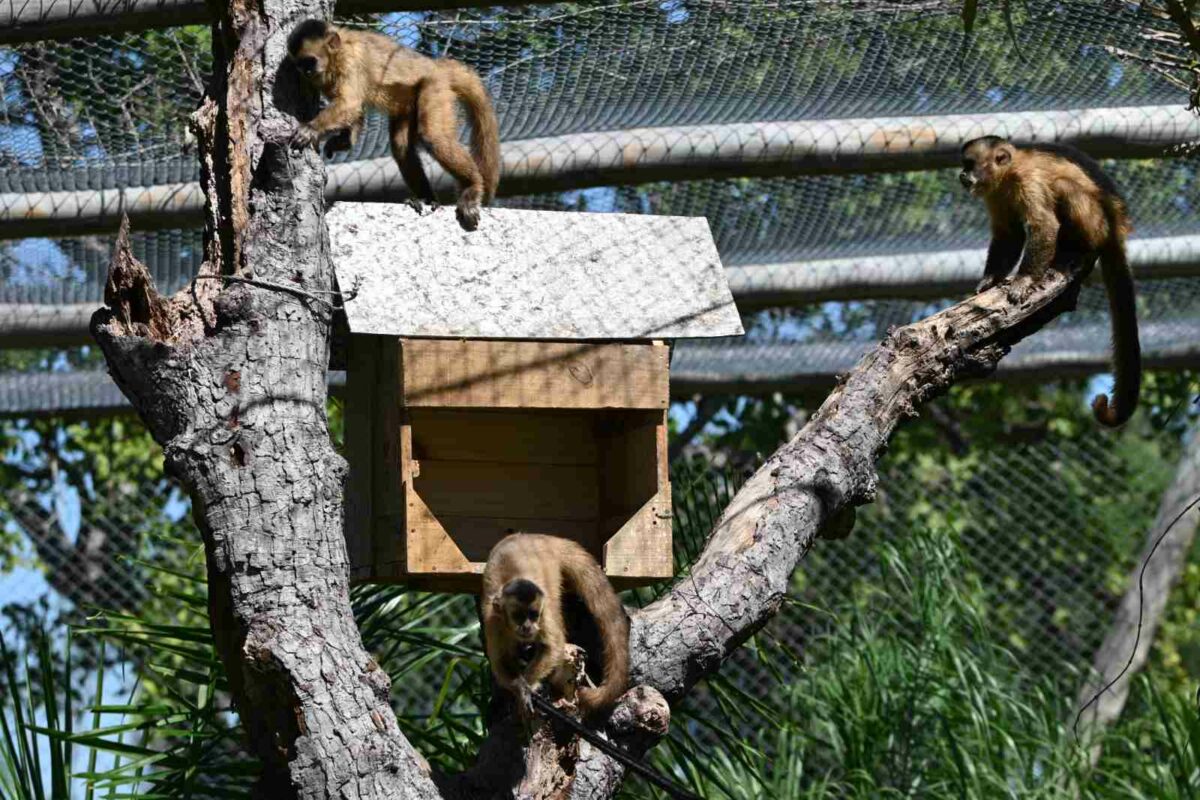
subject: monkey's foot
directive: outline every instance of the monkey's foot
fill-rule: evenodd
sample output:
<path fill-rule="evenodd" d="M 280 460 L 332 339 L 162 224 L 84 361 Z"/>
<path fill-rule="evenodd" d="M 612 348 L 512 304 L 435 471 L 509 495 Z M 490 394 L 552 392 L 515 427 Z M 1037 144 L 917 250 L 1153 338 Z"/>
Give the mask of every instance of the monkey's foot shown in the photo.
<path fill-rule="evenodd" d="M 480 221 L 480 206 L 477 204 L 465 204 L 460 202 L 456 209 L 456 216 L 462 228 L 467 231 L 473 231 L 477 229 Z"/>
<path fill-rule="evenodd" d="M 1018 304 L 1024 303 L 1035 291 L 1041 281 L 1029 275 L 1018 275 L 1012 279 L 1008 287 L 1007 297 L 1010 302 Z"/>

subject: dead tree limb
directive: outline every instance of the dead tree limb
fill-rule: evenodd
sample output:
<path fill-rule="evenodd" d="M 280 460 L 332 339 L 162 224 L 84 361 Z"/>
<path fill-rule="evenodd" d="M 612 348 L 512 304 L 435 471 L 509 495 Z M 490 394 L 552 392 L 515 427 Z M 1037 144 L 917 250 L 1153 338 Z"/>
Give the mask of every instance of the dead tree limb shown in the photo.
<path fill-rule="evenodd" d="M 1128 582 L 1129 587 L 1116 610 L 1112 625 L 1094 656 L 1091 674 L 1079 693 L 1079 708 L 1091 703 L 1080 717 L 1079 736 L 1089 746 L 1089 760 L 1092 765 L 1098 763 L 1101 753 L 1098 739 L 1105 729 L 1119 719 L 1128 697 L 1132 680 L 1145 664 L 1166 608 L 1171 590 L 1185 569 L 1200 522 L 1200 509 L 1193 507 L 1200 493 L 1200 426 L 1190 434 L 1172 482 L 1162 497 L 1158 511 Z M 1125 674 L 1092 702 L 1098 692 L 1123 671 Z"/>
<path fill-rule="evenodd" d="M 206 546 L 211 626 L 249 742 L 265 766 L 258 795 L 273 798 L 431 798 L 439 795 L 422 760 L 400 733 L 389 700 L 389 679 L 364 649 L 350 608 L 342 500 L 346 466 L 329 441 L 325 409 L 330 310 L 296 293 L 279 292 L 242 282 L 203 280 L 171 299 L 159 296 L 145 267 L 132 257 L 126 226 L 115 247 L 104 308 L 95 313 L 91 327 L 115 379 L 164 450 L 166 470 L 188 490 Z M 200 276 L 236 275 L 289 286 L 320 296 L 334 289 L 324 222 L 324 166 L 315 150 L 297 151 L 287 144 L 297 116 L 313 113 L 315 101 L 300 91 L 295 73 L 283 64 L 289 30 L 303 17 L 329 17 L 333 5 L 312 0 L 231 0 L 214 25 L 214 77 L 195 122 L 206 198 L 205 260 Z"/>

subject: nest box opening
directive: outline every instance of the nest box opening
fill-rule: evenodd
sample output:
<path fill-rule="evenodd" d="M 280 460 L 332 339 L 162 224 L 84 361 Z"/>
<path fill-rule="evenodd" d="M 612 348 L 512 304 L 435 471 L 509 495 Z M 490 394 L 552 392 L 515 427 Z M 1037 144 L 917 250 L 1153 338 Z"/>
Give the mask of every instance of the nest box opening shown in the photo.
<path fill-rule="evenodd" d="M 576 539 L 593 553 L 618 588 L 672 577 L 671 504 L 667 459 L 668 353 L 664 340 L 734 336 L 743 331 L 710 230 L 704 218 L 487 209 L 478 231 L 464 233 L 448 208 L 421 215 L 404 204 L 338 203 L 326 218 L 339 286 L 357 290 L 346 303 L 334 352 L 346 364 L 345 440 L 350 469 L 346 502 L 346 534 L 353 581 L 402 581 L 418 588 L 478 592 L 483 564 L 492 545 L 509 532 L 547 533 Z"/>

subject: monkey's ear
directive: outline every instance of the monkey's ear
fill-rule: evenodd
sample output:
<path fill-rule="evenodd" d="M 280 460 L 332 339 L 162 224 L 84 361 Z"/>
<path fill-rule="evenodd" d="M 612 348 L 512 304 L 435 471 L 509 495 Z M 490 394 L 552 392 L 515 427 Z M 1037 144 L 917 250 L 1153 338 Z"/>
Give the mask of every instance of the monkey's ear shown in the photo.
<path fill-rule="evenodd" d="M 341 39 L 339 33 L 335 30 L 331 30 L 326 37 L 326 46 L 329 51 L 337 51 L 341 45 Z"/>
<path fill-rule="evenodd" d="M 1006 164 L 1011 160 L 1011 152 L 1006 148 L 1002 148 L 997 151 L 995 159 L 996 163 L 1001 165 Z"/>

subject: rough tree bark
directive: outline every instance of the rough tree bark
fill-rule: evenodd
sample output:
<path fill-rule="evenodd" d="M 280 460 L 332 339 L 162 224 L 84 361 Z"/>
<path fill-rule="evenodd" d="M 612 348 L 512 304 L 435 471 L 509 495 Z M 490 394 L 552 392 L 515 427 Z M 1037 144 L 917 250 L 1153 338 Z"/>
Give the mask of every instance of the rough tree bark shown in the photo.
<path fill-rule="evenodd" d="M 214 25 L 214 82 L 194 118 L 206 192 L 206 261 L 193 287 L 168 300 L 158 296 L 146 271 L 129 253 L 126 229 L 116 246 L 104 303 L 91 323 L 115 379 L 164 449 L 166 470 L 188 489 L 206 545 L 212 629 L 250 742 L 265 764 L 259 795 L 274 798 L 420 798 L 438 795 L 419 756 L 401 735 L 388 701 L 389 681 L 364 649 L 349 604 L 347 560 L 342 531 L 342 493 L 346 467 L 328 440 L 325 401 L 333 276 L 323 222 L 324 169 L 317 153 L 288 147 L 296 116 L 313 110 L 283 62 L 290 27 L 307 16 L 329 17 L 332 4 L 303 0 L 232 0 Z M 224 279 L 229 275 L 286 288 L 281 291 Z"/>
<path fill-rule="evenodd" d="M 105 303 L 91 323 L 114 377 L 163 447 L 167 469 L 190 492 L 207 551 L 212 628 L 250 743 L 266 765 L 259 794 L 274 798 L 362 798 L 493 797 L 544 766 L 528 763 L 510 724 L 496 724 L 472 772 L 432 781 L 422 759 L 399 732 L 388 699 L 389 681 L 363 648 L 350 609 L 342 521 L 345 466 L 328 441 L 325 406 L 333 276 L 323 221 L 323 168 L 316 152 L 292 150 L 287 143 L 297 114 L 312 113 L 283 62 L 286 34 L 301 17 L 330 15 L 331 6 L 310 0 L 232 0 L 215 25 L 215 81 L 195 119 L 207 200 L 206 260 L 193 286 L 173 298 L 161 298 L 129 250 L 126 230 L 115 248 Z M 989 372 L 1012 344 L 1073 304 L 1079 283 L 1056 275 L 1040 287 L 1026 287 L 1019 302 L 1002 286 L 890 335 L 831 396 L 804 429 L 751 479 L 726 511 L 696 566 L 663 599 L 634 616 L 631 640 L 635 682 L 604 727 L 609 736 L 641 753 L 665 733 L 670 708 L 776 612 L 797 564 L 831 515 L 872 499 L 875 462 L 897 422 L 960 376 Z M 575 772 L 572 797 L 611 798 L 624 776 L 619 767 L 585 744 L 547 775 L 534 796 L 560 796 L 562 770 Z"/>

